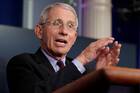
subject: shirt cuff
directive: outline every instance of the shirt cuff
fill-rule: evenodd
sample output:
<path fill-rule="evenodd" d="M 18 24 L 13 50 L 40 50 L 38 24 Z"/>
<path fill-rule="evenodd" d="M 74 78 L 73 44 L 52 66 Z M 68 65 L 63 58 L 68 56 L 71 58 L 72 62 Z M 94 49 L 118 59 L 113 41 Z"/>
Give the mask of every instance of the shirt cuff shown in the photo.
<path fill-rule="evenodd" d="M 77 67 L 77 68 L 81 73 L 82 75 L 86 70 L 83 64 L 81 64 L 79 60 L 75 59 L 71 62 Z"/>

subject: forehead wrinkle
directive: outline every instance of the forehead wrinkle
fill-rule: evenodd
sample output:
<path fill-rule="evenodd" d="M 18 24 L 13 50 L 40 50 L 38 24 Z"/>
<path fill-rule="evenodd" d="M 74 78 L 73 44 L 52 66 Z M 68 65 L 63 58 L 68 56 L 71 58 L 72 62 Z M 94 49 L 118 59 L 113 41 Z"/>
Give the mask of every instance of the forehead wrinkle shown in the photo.
<path fill-rule="evenodd" d="M 65 10 L 67 10 L 72 13 L 71 13 L 64 12 L 64 15 L 70 15 L 71 16 L 71 19 L 68 19 L 68 17 L 67 16 L 64 16 L 60 13 L 61 16 L 59 16 L 59 12 L 54 12 L 53 9 L 58 9 L 57 7 L 55 7 L 51 9 L 48 14 L 48 17 L 47 20 L 51 19 L 50 20 L 54 18 L 56 18 L 54 19 L 55 21 L 56 19 L 61 19 L 62 20 L 63 18 L 68 19 L 68 21 L 71 21 L 73 22 L 76 23 L 76 18 L 73 12 L 68 9 L 64 7 L 61 8 Z M 67 18 L 65 18 L 65 17 L 67 17 Z M 72 20 L 73 18 L 74 20 Z M 60 7 L 59 8 L 61 9 Z M 56 10 L 55 10 L 56 11 Z M 53 16 L 52 15 L 53 15 Z M 58 15 L 58 16 L 57 15 Z M 64 20 L 63 21 L 64 21 Z"/>

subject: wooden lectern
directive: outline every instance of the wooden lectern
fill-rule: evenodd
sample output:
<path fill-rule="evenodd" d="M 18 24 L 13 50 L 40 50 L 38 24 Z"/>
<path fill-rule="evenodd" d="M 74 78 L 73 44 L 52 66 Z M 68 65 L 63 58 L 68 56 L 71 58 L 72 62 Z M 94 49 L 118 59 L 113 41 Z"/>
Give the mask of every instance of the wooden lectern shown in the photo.
<path fill-rule="evenodd" d="M 82 77 L 81 78 L 74 81 L 68 84 L 61 88 L 60 88 L 53 92 L 54 93 L 107 93 L 110 85 L 112 84 L 127 85 L 136 85 L 140 84 L 140 70 L 138 69 L 131 68 L 119 67 L 109 66 L 111 67 L 107 67 L 96 71 L 93 71 Z"/>

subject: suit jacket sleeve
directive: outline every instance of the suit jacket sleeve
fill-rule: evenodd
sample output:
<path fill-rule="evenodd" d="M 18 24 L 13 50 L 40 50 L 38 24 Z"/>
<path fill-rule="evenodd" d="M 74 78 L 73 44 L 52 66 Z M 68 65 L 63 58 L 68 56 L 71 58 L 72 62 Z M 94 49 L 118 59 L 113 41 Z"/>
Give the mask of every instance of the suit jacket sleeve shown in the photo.
<path fill-rule="evenodd" d="M 83 75 L 78 71 L 78 70 L 75 65 L 71 63 L 64 68 L 63 70 L 56 72 L 49 70 L 48 69 L 45 65 L 46 64 L 41 64 L 37 63 L 33 55 L 26 54 L 22 54 L 24 55 L 17 56 L 11 59 L 7 66 L 7 74 L 8 84 L 10 91 L 10 93 L 52 93 L 52 91 L 57 89 L 57 88 L 61 87 L 70 82 L 77 79 Z"/>

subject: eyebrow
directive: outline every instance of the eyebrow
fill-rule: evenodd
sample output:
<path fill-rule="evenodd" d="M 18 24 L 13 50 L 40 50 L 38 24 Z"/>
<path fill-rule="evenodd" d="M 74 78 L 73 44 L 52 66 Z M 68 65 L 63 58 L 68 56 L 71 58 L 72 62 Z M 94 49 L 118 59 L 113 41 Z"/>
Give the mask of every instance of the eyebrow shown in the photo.
<path fill-rule="evenodd" d="M 45 21 L 52 21 L 61 20 L 64 21 L 60 18 L 57 18 L 53 20 L 49 20 L 49 18 Z M 66 21 L 69 22 L 71 22 L 75 24 L 76 26 L 76 22 L 71 20 Z"/>

